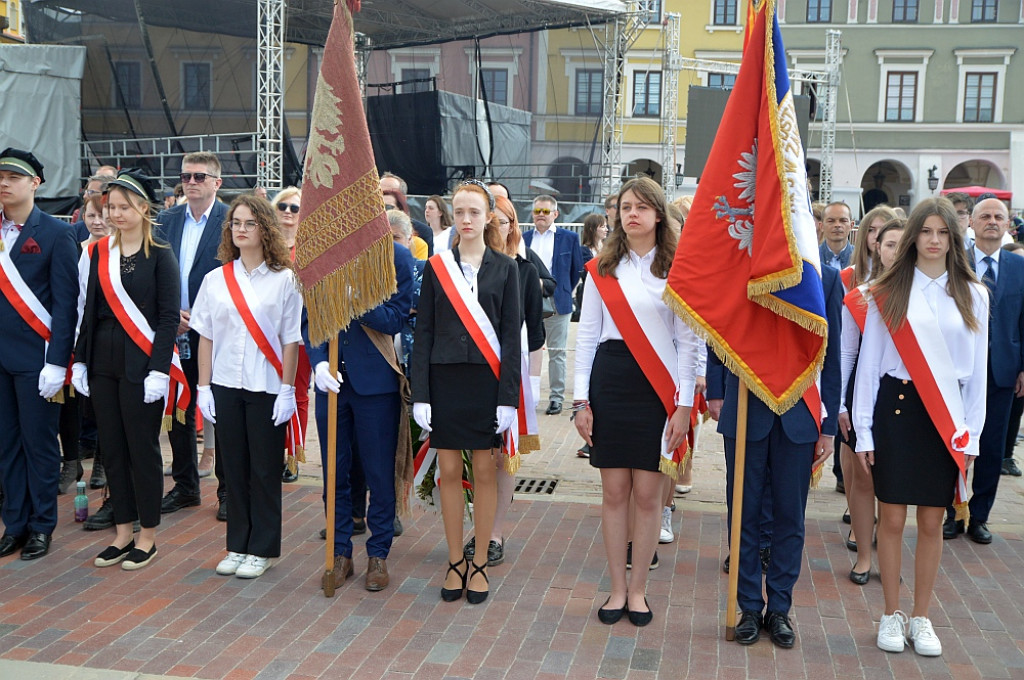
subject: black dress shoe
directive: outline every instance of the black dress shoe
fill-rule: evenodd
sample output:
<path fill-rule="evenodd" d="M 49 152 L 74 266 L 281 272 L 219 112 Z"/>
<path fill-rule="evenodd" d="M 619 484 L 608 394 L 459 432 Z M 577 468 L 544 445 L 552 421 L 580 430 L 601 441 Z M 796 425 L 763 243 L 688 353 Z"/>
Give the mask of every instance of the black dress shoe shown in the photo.
<path fill-rule="evenodd" d="M 26 536 L 15 536 L 5 533 L 0 538 L 0 558 L 5 557 L 12 554 L 25 545 L 27 538 Z"/>
<path fill-rule="evenodd" d="M 202 503 L 199 494 L 184 494 L 176 486 L 164 496 L 161 503 L 161 514 L 169 514 L 184 508 L 198 506 Z"/>
<path fill-rule="evenodd" d="M 980 522 L 970 522 L 966 532 L 969 538 L 976 543 L 983 544 L 990 544 L 992 541 L 992 534 L 987 528 L 987 524 Z"/>
<path fill-rule="evenodd" d="M 602 606 L 598 611 L 598 618 L 601 623 L 608 625 L 612 625 L 618 622 L 627 611 L 627 606 L 623 604 L 623 607 L 615 609 L 606 609 L 603 604 Z M 604 604 L 607 605 L 610 600 L 610 596 Z"/>
<path fill-rule="evenodd" d="M 763 618 L 761 612 L 750 610 L 746 610 L 741 613 L 741 618 L 735 628 L 735 641 L 742 645 L 748 645 L 756 643 L 760 638 L 760 632 L 763 625 Z"/>
<path fill-rule="evenodd" d="M 768 633 L 773 643 L 777 646 L 783 648 L 793 648 L 795 641 L 795 633 L 786 614 L 779 612 L 768 612 L 764 622 L 764 626 Z"/>
<path fill-rule="evenodd" d="M 551 401 L 545 413 L 548 415 L 559 415 L 562 411 L 562 404 L 559 402 Z"/>
<path fill-rule="evenodd" d="M 1001 465 L 1001 474 L 1004 475 L 1020 477 L 1023 473 L 1013 458 L 1005 458 Z"/>
<path fill-rule="evenodd" d="M 100 459 L 94 459 L 94 461 L 89 482 L 89 487 L 92 489 L 101 489 L 107 485 L 107 481 L 104 467 Z"/>
<path fill-rule="evenodd" d="M 858 585 L 864 585 L 868 583 L 870 573 L 870 569 L 864 572 L 857 572 L 851 569 L 849 576 L 850 581 Z"/>
<path fill-rule="evenodd" d="M 952 518 L 947 518 L 944 522 L 942 531 L 944 539 L 955 539 L 961 533 L 965 532 L 964 523 L 962 520 L 956 520 Z"/>
<path fill-rule="evenodd" d="M 218 509 L 216 515 L 216 520 L 219 521 L 226 522 L 228 517 L 227 506 L 226 500 L 218 501 Z M 326 529 L 324 535 L 326 538 Z"/>
<path fill-rule="evenodd" d="M 298 464 L 296 464 L 296 469 L 294 473 L 290 472 L 288 468 L 287 464 L 284 464 L 282 475 L 282 481 L 285 483 L 295 483 L 298 479 Z"/>
<path fill-rule="evenodd" d="M 851 524 L 851 518 L 848 510 L 843 514 L 842 518 L 842 522 L 845 524 Z"/>
<path fill-rule="evenodd" d="M 353 519 L 353 524 L 352 535 L 361 535 L 366 533 L 367 527 L 365 519 Z"/>
<path fill-rule="evenodd" d="M 648 611 L 644 612 L 635 611 L 629 609 L 627 603 L 627 617 L 632 624 L 638 627 L 643 627 L 649 624 L 653 619 L 653 613 L 645 596 L 645 605 Z"/>
<path fill-rule="evenodd" d="M 114 527 L 113 507 L 109 495 L 103 501 L 99 509 L 88 517 L 83 525 L 84 530 L 92 531 L 108 529 Z"/>
<path fill-rule="evenodd" d="M 39 532 L 31 533 L 22 550 L 21 559 L 26 561 L 37 559 L 45 555 L 49 552 L 51 541 L 51 535 Z"/>

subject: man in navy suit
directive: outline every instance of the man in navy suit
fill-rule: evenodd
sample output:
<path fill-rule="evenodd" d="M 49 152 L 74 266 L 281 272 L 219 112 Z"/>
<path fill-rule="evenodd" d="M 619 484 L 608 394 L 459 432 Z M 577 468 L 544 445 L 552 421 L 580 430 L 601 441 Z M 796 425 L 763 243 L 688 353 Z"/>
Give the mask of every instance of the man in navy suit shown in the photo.
<path fill-rule="evenodd" d="M 564 396 L 566 368 L 566 351 L 569 323 L 573 308 L 573 292 L 579 280 L 583 266 L 579 238 L 574 232 L 553 226 L 559 214 L 556 199 L 547 195 L 539 195 L 533 201 L 533 217 L 535 229 L 527 231 L 522 235 L 526 245 L 538 255 L 556 281 L 556 288 L 553 296 L 544 298 L 545 326 L 549 359 L 549 374 L 550 402 L 546 412 L 549 416 L 561 413 Z"/>
<path fill-rule="evenodd" d="M 378 591 L 387 587 L 389 580 L 386 563 L 393 539 L 396 504 L 395 487 L 395 467 L 399 419 L 403 417 L 401 385 L 404 379 L 395 356 L 394 366 L 368 334 L 383 335 L 388 341 L 403 328 L 411 312 L 414 289 L 412 255 L 406 247 L 396 243 L 393 248 L 397 291 L 387 300 L 357 319 L 338 335 L 339 371 L 335 377 L 329 373 L 328 344 L 311 347 L 304 313 L 303 333 L 310 362 L 314 369 L 316 392 L 315 410 L 323 467 L 327 469 L 327 455 L 334 455 L 336 460 L 334 557 L 335 588 L 354 573 L 351 538 L 353 527 L 350 475 L 353 453 L 356 447 L 370 496 L 365 522 L 371 534 L 366 543 L 368 562 L 365 583 L 366 590 Z M 335 452 L 327 451 L 328 390 L 337 393 L 337 443 Z M 386 346 L 393 356 L 394 348 L 392 343 Z"/>
<path fill-rule="evenodd" d="M 821 263 L 841 270 L 849 266 L 854 247 L 849 241 L 849 235 L 853 226 L 851 210 L 847 204 L 842 202 L 829 203 L 824 209 L 822 221 L 825 239 L 819 248 L 819 255 Z"/>
<path fill-rule="evenodd" d="M 222 264 L 216 257 L 221 238 L 222 226 L 228 207 L 217 199 L 216 192 L 222 183 L 220 162 L 214 154 L 203 152 L 186 154 L 182 161 L 181 178 L 187 202 L 161 212 L 157 217 L 157 234 L 168 242 L 178 261 L 181 275 L 179 349 L 182 353 L 181 362 L 192 396 L 186 411 L 184 425 L 174 418 L 169 436 L 172 453 L 172 473 L 175 484 L 163 499 L 161 509 L 162 513 L 172 513 L 183 508 L 201 505 L 198 471 L 195 398 L 198 375 L 198 334 L 189 328 L 190 311 L 205 275 Z M 218 519 L 226 519 L 226 508 L 221 465 L 218 459 L 215 464 L 220 482 L 218 490 Z"/>
<path fill-rule="evenodd" d="M 22 549 L 21 560 L 33 560 L 48 553 L 57 518 L 57 496 L 61 457 L 57 441 L 60 405 L 48 401 L 63 388 L 73 346 L 77 316 L 78 281 L 76 243 L 68 225 L 42 212 L 34 203 L 35 192 L 44 180 L 42 164 L 29 152 L 9 148 L 0 153 L 0 248 L 4 275 L 0 279 L 0 480 L 5 494 L 1 514 L 5 529 L 0 541 L 0 558 Z M 45 329 L 45 315 L 49 315 L 49 342 L 35 329 Z"/>
<path fill-rule="evenodd" d="M 792 592 L 799 576 L 804 545 L 804 516 L 812 469 L 833 453 L 840 397 L 840 331 L 843 290 L 837 270 L 823 265 L 822 278 L 828 326 L 827 348 L 820 379 L 820 394 L 827 416 L 818 428 L 818 414 L 812 414 L 802 399 L 780 417 L 751 392 L 749 399 L 739 565 L 738 604 L 743 614 L 735 630 L 737 643 L 752 644 L 758 640 L 762 626 L 777 646 L 788 648 L 794 645 L 795 635 L 788 617 L 792 602 Z M 724 436 L 727 470 L 727 497 L 731 502 L 736 448 L 738 378 L 726 370 L 714 352 L 709 352 L 707 380 L 710 413 L 719 419 L 718 431 Z M 771 505 L 771 560 L 764 578 L 767 594 L 767 612 L 762 594 L 762 567 L 759 547 L 766 494 Z"/>
<path fill-rule="evenodd" d="M 1002 239 L 1010 225 L 1007 207 L 999 199 L 991 198 L 977 202 L 972 212 L 971 225 L 975 233 L 975 243 L 969 254 L 974 269 L 990 292 L 988 373 L 985 422 L 979 443 L 979 454 L 973 465 L 972 497 L 969 502 L 970 519 L 966 529 L 968 536 L 977 543 L 988 544 L 993 540 L 987 524 L 995 498 L 1006 444 L 1007 431 L 1014 395 L 1024 396 L 1024 260 L 1001 250 Z M 943 529 L 944 538 L 954 538 L 965 529 L 962 521 L 956 521 L 950 506 Z"/>

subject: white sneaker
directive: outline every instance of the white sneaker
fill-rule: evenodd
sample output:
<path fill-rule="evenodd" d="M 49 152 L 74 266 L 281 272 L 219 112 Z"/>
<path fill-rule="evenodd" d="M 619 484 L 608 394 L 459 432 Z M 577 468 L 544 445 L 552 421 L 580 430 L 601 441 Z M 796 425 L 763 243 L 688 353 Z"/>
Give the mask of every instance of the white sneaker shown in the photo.
<path fill-rule="evenodd" d="M 234 573 L 236 577 L 246 579 L 260 577 L 270 565 L 270 558 L 261 557 L 253 555 L 245 555 L 244 560 Z"/>
<path fill-rule="evenodd" d="M 675 487 L 675 493 L 679 495 L 684 495 L 690 493 L 692 490 L 692 484 L 683 485 L 678 483 Z"/>
<path fill-rule="evenodd" d="M 914 617 L 910 620 L 908 638 L 917 654 L 924 656 L 940 656 L 942 651 L 941 643 L 934 631 L 931 623 L 929 619 L 925 617 Z"/>
<path fill-rule="evenodd" d="M 907 614 L 897 609 L 892 615 L 882 615 L 876 643 L 879 648 L 888 652 L 900 652 L 904 651 L 906 636 Z"/>
<path fill-rule="evenodd" d="M 227 556 L 220 561 L 216 568 L 216 573 L 220 575 L 234 575 L 245 559 L 246 555 L 233 552 L 228 552 Z"/>
<path fill-rule="evenodd" d="M 659 539 L 660 544 L 671 543 L 674 539 L 674 534 L 672 528 L 671 507 L 663 507 L 661 529 Z"/>

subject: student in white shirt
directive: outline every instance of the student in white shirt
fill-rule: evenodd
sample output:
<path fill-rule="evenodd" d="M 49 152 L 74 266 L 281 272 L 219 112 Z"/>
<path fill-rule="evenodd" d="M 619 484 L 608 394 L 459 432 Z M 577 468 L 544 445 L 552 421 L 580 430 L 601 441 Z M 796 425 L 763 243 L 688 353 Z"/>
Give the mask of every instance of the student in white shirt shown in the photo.
<path fill-rule="evenodd" d="M 878 556 L 885 606 L 876 643 L 882 650 L 900 652 L 909 638 L 919 655 L 941 655 L 941 644 L 927 616 L 943 547 L 942 526 L 946 506 L 952 502 L 960 473 L 960 455 L 966 470 L 978 453 L 978 443 L 985 418 L 988 328 L 988 294 L 970 269 L 953 205 L 945 198 L 920 201 L 911 214 L 897 251 L 896 261 L 871 287 L 855 385 L 852 414 L 856 433 L 856 450 L 861 466 L 872 476 L 880 510 L 878 529 Z M 914 604 L 909 618 L 899 608 L 901 558 L 907 505 L 917 505 L 917 536 L 915 553 Z"/>
<path fill-rule="evenodd" d="M 189 326 L 200 335 L 197 403 L 204 417 L 216 423 L 222 463 L 228 489 L 226 538 L 228 554 L 216 567 L 218 574 L 252 578 L 260 576 L 280 554 L 282 528 L 281 453 L 285 446 L 286 426 L 296 411 L 294 381 L 298 359 L 302 300 L 295 281 L 290 258 L 273 207 L 264 199 L 251 195 L 241 195 L 229 206 L 217 257 L 228 265 L 214 270 L 205 277 L 192 310 Z M 263 350 L 254 338 L 253 324 L 267 340 Z M 276 358 L 280 371 L 271 363 L 266 351 Z M 240 284 L 233 295 L 229 281 Z M 248 323 L 241 312 L 252 312 Z M 245 302 L 240 306 L 238 296 L 243 294 Z"/>
<path fill-rule="evenodd" d="M 573 410 L 577 431 L 591 448 L 590 464 L 600 470 L 602 482 L 602 532 L 609 565 L 612 592 L 597 612 L 600 622 L 614 625 L 625 613 L 636 626 L 647 626 L 653 617 L 645 596 L 648 568 L 634 568 L 628 587 L 626 575 L 630 495 L 635 499 L 632 550 L 633 564 L 647 566 L 652 560 L 659 533 L 662 510 L 664 451 L 675 451 L 685 440 L 694 393 L 697 358 L 701 346 L 695 335 L 662 301 L 666 278 L 675 253 L 676 239 L 667 222 L 664 193 L 658 184 L 648 178 L 636 178 L 625 183 L 618 197 L 619 228 L 610 233 L 597 260 L 597 276 L 587 276 L 577 337 Z M 654 363 L 647 363 L 631 349 L 632 335 L 618 324 L 600 286 L 617 286 L 616 280 L 630 308 L 637 313 L 634 321 L 655 348 L 667 350 L 664 359 L 659 351 Z M 666 412 L 666 396 L 655 389 L 648 371 L 668 369 L 675 389 L 673 412 Z"/>

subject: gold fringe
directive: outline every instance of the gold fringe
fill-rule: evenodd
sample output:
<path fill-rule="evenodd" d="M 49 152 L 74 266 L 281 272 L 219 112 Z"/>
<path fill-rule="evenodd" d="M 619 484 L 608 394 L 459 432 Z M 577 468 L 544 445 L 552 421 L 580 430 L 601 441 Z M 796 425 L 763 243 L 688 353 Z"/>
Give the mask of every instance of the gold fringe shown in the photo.
<path fill-rule="evenodd" d="M 527 454 L 534 451 L 539 451 L 541 447 L 539 435 L 529 434 L 520 434 L 519 439 L 519 454 Z"/>
<path fill-rule="evenodd" d="M 823 474 L 824 462 L 820 463 L 812 469 L 812 473 L 810 481 L 810 489 L 817 489 L 822 478 Z"/>
<path fill-rule="evenodd" d="M 347 328 L 354 319 L 377 306 L 394 294 L 398 287 L 394 270 L 393 241 L 389 233 L 382 236 L 365 251 L 312 285 L 304 288 L 303 295 L 308 314 L 310 343 L 315 346 L 321 345 L 336 336 L 339 331 Z"/>
<path fill-rule="evenodd" d="M 803 395 L 816 381 L 827 347 L 827 342 L 822 344 L 814 361 L 791 385 L 782 395 L 776 398 L 753 373 L 749 367 L 736 355 L 726 341 L 696 314 L 671 287 L 666 286 L 663 299 L 667 306 L 689 326 L 694 333 L 709 345 L 727 368 L 746 384 L 749 390 L 776 414 L 782 415 L 802 399 Z"/>
<path fill-rule="evenodd" d="M 163 415 L 161 421 L 161 428 L 160 428 L 162 432 L 170 432 L 172 425 L 172 416 L 168 415 Z"/>
<path fill-rule="evenodd" d="M 174 419 L 178 421 L 180 424 L 185 425 L 185 410 L 175 407 L 174 414 Z"/>
<path fill-rule="evenodd" d="M 969 519 L 969 512 L 968 503 L 966 501 L 954 504 L 955 516 L 955 520 L 967 523 Z"/>
<path fill-rule="evenodd" d="M 796 260 L 801 263 L 799 267 L 792 267 L 779 273 L 753 280 L 748 282 L 747 287 L 747 293 L 749 298 L 753 299 L 771 294 L 800 283 L 802 276 L 802 259 Z"/>
<path fill-rule="evenodd" d="M 296 446 L 296 453 L 295 457 L 297 462 L 305 464 L 307 462 L 304 453 L 304 446 Z"/>
<path fill-rule="evenodd" d="M 65 402 L 64 395 L 64 391 L 62 387 L 55 395 L 47 400 L 49 402 L 63 405 Z"/>
<path fill-rule="evenodd" d="M 504 464 L 505 471 L 510 475 L 514 475 L 519 471 L 521 464 L 521 455 L 517 455 L 512 457 L 502 454 L 505 457 Z"/>
<path fill-rule="evenodd" d="M 298 471 L 298 466 L 296 456 L 288 455 L 286 458 L 286 463 L 287 469 L 290 475 L 296 475 Z"/>
<path fill-rule="evenodd" d="M 660 457 L 659 466 L 659 470 L 670 477 L 674 482 L 678 480 L 684 467 L 684 463 L 678 463 L 664 457 Z"/>
<path fill-rule="evenodd" d="M 817 335 L 827 338 L 827 320 L 816 315 L 810 314 L 774 296 L 763 296 L 752 300 L 781 316 L 799 325 L 805 329 Z"/>
<path fill-rule="evenodd" d="M 68 389 L 68 393 L 70 397 L 76 397 L 77 395 L 74 386 L 69 384 L 67 387 Z"/>

